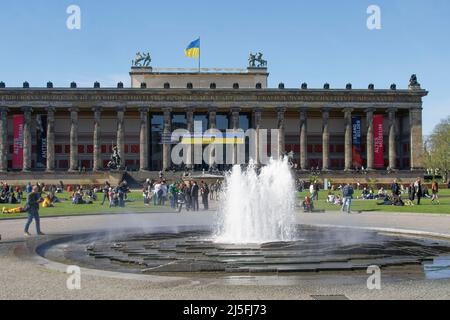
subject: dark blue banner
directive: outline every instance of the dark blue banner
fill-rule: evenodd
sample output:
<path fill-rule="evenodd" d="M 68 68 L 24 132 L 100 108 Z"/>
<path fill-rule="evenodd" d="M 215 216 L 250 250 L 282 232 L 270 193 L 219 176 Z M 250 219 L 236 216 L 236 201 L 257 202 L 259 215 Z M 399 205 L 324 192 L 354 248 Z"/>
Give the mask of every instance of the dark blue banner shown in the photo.
<path fill-rule="evenodd" d="M 43 115 L 37 115 L 36 121 L 37 129 L 36 157 L 36 168 L 41 169 L 46 168 L 47 150 L 47 116 Z"/>
<path fill-rule="evenodd" d="M 362 158 L 362 151 L 361 142 L 362 138 L 361 129 L 361 117 L 359 116 L 354 116 L 356 117 L 352 117 L 352 149 L 353 167 L 356 168 L 361 168 L 363 163 Z"/>

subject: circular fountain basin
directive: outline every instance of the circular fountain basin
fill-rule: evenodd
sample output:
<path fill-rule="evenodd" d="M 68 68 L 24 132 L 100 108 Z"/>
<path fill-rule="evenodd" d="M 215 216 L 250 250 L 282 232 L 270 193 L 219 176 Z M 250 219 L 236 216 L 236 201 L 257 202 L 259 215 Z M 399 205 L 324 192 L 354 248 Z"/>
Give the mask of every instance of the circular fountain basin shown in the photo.
<path fill-rule="evenodd" d="M 295 240 L 284 242 L 271 242 L 259 244 L 229 244 L 215 242 L 211 230 L 193 230 L 186 229 L 180 232 L 172 232 L 168 230 L 159 230 L 154 233 L 140 233 L 132 232 L 116 234 L 92 234 L 57 240 L 38 247 L 38 253 L 48 259 L 67 264 L 74 264 L 88 268 L 131 273 L 157 274 L 170 273 L 180 274 L 191 273 L 253 274 L 262 273 L 294 273 L 329 271 L 349 271 L 366 270 L 370 266 L 375 265 L 381 268 L 417 265 L 433 268 L 433 261 L 448 261 L 442 257 L 450 257 L 450 242 L 445 240 L 432 239 L 366 230 L 324 227 L 295 226 Z"/>

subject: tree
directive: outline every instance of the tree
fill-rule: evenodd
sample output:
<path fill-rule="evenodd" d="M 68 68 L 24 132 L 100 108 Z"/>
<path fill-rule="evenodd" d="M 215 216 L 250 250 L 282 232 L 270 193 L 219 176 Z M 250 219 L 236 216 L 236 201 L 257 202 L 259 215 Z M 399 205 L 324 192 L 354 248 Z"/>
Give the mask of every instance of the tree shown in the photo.
<path fill-rule="evenodd" d="M 425 146 L 426 164 L 428 168 L 433 169 L 439 169 L 439 172 L 442 174 L 444 181 L 448 181 L 448 178 L 450 170 L 450 116 L 446 117 L 448 118 L 442 120 L 434 129 L 432 133 L 425 142 Z"/>

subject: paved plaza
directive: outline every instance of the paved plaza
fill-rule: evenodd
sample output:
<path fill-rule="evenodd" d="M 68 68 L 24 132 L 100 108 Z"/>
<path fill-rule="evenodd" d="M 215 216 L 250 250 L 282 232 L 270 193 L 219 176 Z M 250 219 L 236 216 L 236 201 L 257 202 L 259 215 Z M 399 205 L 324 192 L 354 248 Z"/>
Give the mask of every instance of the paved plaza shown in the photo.
<path fill-rule="evenodd" d="M 188 274 L 156 276 L 128 274 L 82 269 L 82 290 L 67 290 L 66 283 L 68 276 L 63 265 L 45 260 L 32 252 L 34 238 L 24 241 L 22 233 L 24 220 L 6 220 L 0 222 L 0 231 L 2 238 L 0 245 L 0 299 L 311 299 L 315 296 L 333 296 L 351 299 L 450 299 L 450 279 L 426 280 L 415 267 L 398 275 L 395 270 L 382 274 L 382 290 L 368 290 L 366 286 L 368 275 L 363 272 L 353 273 L 320 273 L 320 278 L 315 274 L 302 274 L 285 276 L 267 275 L 222 276 L 203 274 L 196 275 Z M 129 229 L 145 229 L 159 227 L 201 227 L 213 224 L 216 217 L 215 211 L 197 213 L 161 213 L 43 218 L 42 222 L 44 230 L 49 236 L 89 233 L 100 231 L 109 231 L 113 234 Z M 384 213 L 383 212 L 346 215 L 335 213 L 309 214 L 298 214 L 296 221 L 300 224 L 322 226 L 327 225 L 360 228 L 372 228 L 450 238 L 450 217 L 446 215 L 429 215 Z"/>

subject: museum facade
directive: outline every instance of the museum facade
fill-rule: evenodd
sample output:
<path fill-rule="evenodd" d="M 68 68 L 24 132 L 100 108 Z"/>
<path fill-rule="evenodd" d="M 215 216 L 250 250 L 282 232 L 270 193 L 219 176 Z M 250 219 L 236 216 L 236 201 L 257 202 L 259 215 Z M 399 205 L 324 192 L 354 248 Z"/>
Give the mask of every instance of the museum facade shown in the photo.
<path fill-rule="evenodd" d="M 121 83 L 113 88 L 104 88 L 97 82 L 90 88 L 79 88 L 75 82 L 67 88 L 56 88 L 49 82 L 45 88 L 30 87 L 27 82 L 20 88 L 8 87 L 4 82 L 0 82 L 0 172 L 17 171 L 29 172 L 34 171 L 104 171 L 116 145 L 122 158 L 122 170 L 158 171 L 171 168 L 171 143 L 163 138 L 178 128 L 192 132 L 196 121 L 202 122 L 204 130 L 213 128 L 224 132 L 228 129 L 278 129 L 278 148 L 275 153 L 268 142 L 269 156 L 275 157 L 293 151 L 295 166 L 300 170 L 318 168 L 328 171 L 350 171 L 359 167 L 376 170 L 395 170 L 414 171 L 423 169 L 422 122 L 422 99 L 429 93 L 420 87 L 415 76 L 411 78 L 408 89 L 397 89 L 396 84 L 387 89 L 376 89 L 372 84 L 365 90 L 351 88 L 351 84 L 341 89 L 335 89 L 326 84 L 321 89 L 309 89 L 306 83 L 294 89 L 285 88 L 282 83 L 276 88 L 268 88 L 268 72 L 266 67 L 250 67 L 246 69 L 205 69 L 201 70 L 173 69 L 158 69 L 150 67 L 133 67 L 130 73 L 132 86 L 128 88 Z M 206 169 L 196 165 L 197 170 Z"/>

